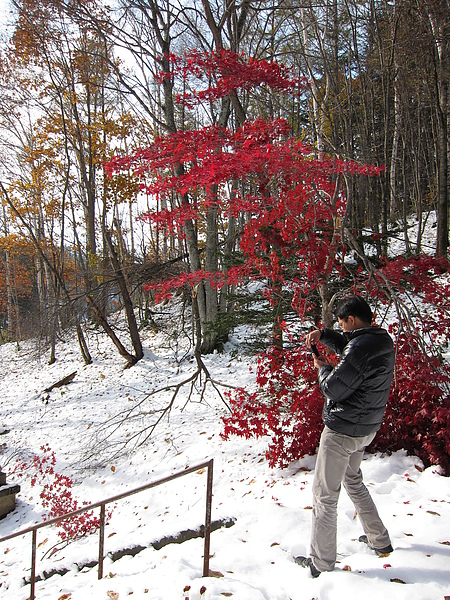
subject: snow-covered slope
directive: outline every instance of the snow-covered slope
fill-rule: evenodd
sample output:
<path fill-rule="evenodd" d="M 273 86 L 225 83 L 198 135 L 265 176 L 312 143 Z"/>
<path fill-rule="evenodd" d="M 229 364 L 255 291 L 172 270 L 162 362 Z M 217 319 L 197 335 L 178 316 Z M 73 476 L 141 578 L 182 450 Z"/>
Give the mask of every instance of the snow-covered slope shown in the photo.
<path fill-rule="evenodd" d="M 117 440 L 133 440 L 133 434 L 154 422 L 174 392 L 163 387 L 188 378 L 196 370 L 193 360 L 178 364 L 175 353 L 163 345 L 162 338 L 152 335 L 144 336 L 145 358 L 133 368 L 124 370 L 122 361 L 103 334 L 90 341 L 95 362 L 87 366 L 82 363 L 74 341 L 59 344 L 56 363 L 49 367 L 43 355 L 40 360 L 31 344 L 0 346 L 0 424 L 11 431 L 0 439 L 5 445 L 1 461 L 9 481 L 21 484 L 16 510 L 0 522 L 0 537 L 42 521 L 43 513 L 38 486 L 30 487 L 31 471 L 10 476 L 18 458 L 28 461 L 35 455 L 43 456 L 42 446 L 48 444 L 58 459 L 54 470 L 74 478 L 73 493 L 80 502 L 95 502 L 214 458 L 213 521 L 235 519 L 235 525 L 212 532 L 210 566 L 216 577 L 202 578 L 203 540 L 198 538 L 156 550 L 150 544 L 167 536 L 199 527 L 205 520 L 206 473 L 195 473 L 118 502 L 106 529 L 104 579 L 97 581 L 97 569 L 83 566 L 98 559 L 98 536 L 94 534 L 51 553 L 58 540 L 57 528 L 44 528 L 38 532 L 37 574 L 68 571 L 63 575 L 56 574 L 37 584 L 37 598 L 95 600 L 132 597 L 137 600 L 217 600 L 228 597 L 238 600 L 338 600 L 342 598 L 440 600 L 450 595 L 450 479 L 441 476 L 437 468 L 424 469 L 418 460 L 399 452 L 391 456 L 369 455 L 362 465 L 366 481 L 391 535 L 395 552 L 381 559 L 356 540 L 362 532 L 350 501 L 343 490 L 340 501 L 338 528 L 339 568 L 314 580 L 307 571 L 293 563 L 293 555 L 308 554 L 314 457 L 307 457 L 282 470 L 270 469 L 264 457 L 265 440 L 221 440 L 221 419 L 227 408 L 209 383 L 202 401 L 194 394 L 188 402 L 189 385 L 183 386 L 170 413 L 161 421 L 146 444 L 121 457 L 114 456 Z M 29 587 L 22 584 L 30 576 L 31 538 L 31 533 L 0 544 L 0 598 L 23 600 L 29 597 Z M 228 345 L 225 353 L 204 357 L 213 379 L 234 385 L 251 383 L 253 375 L 248 371 L 252 360 Z M 141 401 L 139 418 L 114 435 L 102 425 Z M 43 390 L 73 371 L 77 372 L 72 382 L 43 395 Z M 135 546 L 146 548 L 137 554 L 112 561 L 113 552 Z"/>

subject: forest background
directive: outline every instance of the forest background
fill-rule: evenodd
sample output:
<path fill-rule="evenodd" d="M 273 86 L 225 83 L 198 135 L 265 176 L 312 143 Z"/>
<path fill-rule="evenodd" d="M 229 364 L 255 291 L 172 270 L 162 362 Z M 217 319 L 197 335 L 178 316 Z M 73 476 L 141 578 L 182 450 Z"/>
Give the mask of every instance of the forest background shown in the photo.
<path fill-rule="evenodd" d="M 82 361 L 91 362 L 85 330 L 102 327 L 130 368 L 144 356 L 139 332 L 146 326 L 175 333 L 165 307 L 172 293 L 182 300 L 180 313 L 183 335 L 191 339 L 197 369 L 192 378 L 210 377 L 201 356 L 218 350 L 236 325 L 243 323 L 263 326 L 264 335 L 252 348 L 262 351 L 255 393 L 235 389 L 227 394 L 231 416 L 225 426 L 225 435 L 273 435 L 268 457 L 276 465 L 315 449 L 320 428 L 320 398 L 310 370 L 297 368 L 305 364 L 301 336 L 312 324 L 331 326 L 334 302 L 350 290 L 369 296 L 381 325 L 388 318 L 398 353 L 396 379 L 384 428 L 378 438 L 382 450 L 405 448 L 449 472 L 449 370 L 442 358 L 450 328 L 448 283 L 449 115 L 449 6 L 447 1 L 330 2 L 157 2 L 150 0 L 118 0 L 109 5 L 91 0 L 10 0 L 11 16 L 4 29 L 0 68 L 0 190 L 2 201 L 0 244 L 0 311 L 2 339 L 17 341 L 36 336 L 42 351 L 50 349 L 50 362 L 56 361 L 56 341 L 70 327 L 76 327 Z M 422 235 L 431 211 L 436 213 L 436 244 L 425 248 Z M 406 253 L 389 256 L 390 239 L 404 239 Z M 115 317 L 119 308 L 126 314 L 126 328 L 116 326 Z M 417 235 L 410 237 L 410 215 L 418 220 Z"/>

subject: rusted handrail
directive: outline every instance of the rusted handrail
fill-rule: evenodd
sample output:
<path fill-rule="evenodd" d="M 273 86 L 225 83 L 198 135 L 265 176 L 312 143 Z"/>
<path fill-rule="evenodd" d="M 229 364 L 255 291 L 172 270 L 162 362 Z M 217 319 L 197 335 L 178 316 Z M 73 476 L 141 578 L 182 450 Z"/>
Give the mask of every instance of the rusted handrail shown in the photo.
<path fill-rule="evenodd" d="M 102 579 L 103 575 L 105 517 L 106 513 L 105 509 L 106 505 L 120 500 L 124 498 L 163 484 L 200 470 L 207 467 L 206 506 L 204 540 L 204 548 L 203 577 L 207 577 L 209 573 L 210 539 L 211 529 L 211 518 L 213 475 L 213 459 L 210 460 L 163 478 L 131 490 L 89 505 L 53 519 L 46 521 L 40 523 L 4 537 L 0 538 L 0 543 L 31 532 L 32 534 L 32 547 L 30 591 L 30 600 L 35 600 L 36 566 L 37 531 L 45 527 L 53 525 L 59 522 L 73 517 L 84 512 L 100 507 L 99 544 L 98 579 Z"/>

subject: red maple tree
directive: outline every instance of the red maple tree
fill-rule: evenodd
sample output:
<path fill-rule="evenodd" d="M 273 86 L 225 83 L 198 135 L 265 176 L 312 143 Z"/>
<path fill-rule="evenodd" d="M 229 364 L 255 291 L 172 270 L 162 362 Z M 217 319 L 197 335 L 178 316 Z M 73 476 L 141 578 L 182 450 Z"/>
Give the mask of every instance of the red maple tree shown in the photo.
<path fill-rule="evenodd" d="M 376 267 L 359 249 L 344 223 L 346 200 L 341 177 L 354 175 L 377 176 L 383 167 L 364 165 L 329 157 L 319 160 L 311 149 L 293 136 L 290 125 L 286 119 L 265 120 L 257 118 L 233 130 L 215 125 L 196 130 L 183 131 L 156 139 L 152 145 L 129 156 L 115 158 L 108 166 L 110 172 L 129 168 L 142 179 L 142 189 L 155 197 L 177 197 L 180 201 L 171 209 L 149 213 L 145 217 L 156 227 L 164 227 L 184 237 L 186 221 L 198 219 L 205 207 L 214 205 L 225 218 L 246 215 L 239 243 L 243 258 L 241 262 L 213 273 L 200 269 L 152 284 L 158 299 L 165 299 L 182 286 L 194 287 L 206 280 L 218 288 L 255 280 L 264 282 L 266 296 L 274 306 L 287 289 L 292 295 L 292 305 L 301 320 L 307 319 L 324 289 L 332 282 L 335 289 L 364 291 L 375 299 L 380 313 L 382 305 L 395 308 L 395 318 L 391 330 L 397 344 L 397 368 L 389 406 L 375 448 L 386 452 L 404 448 L 419 455 L 426 464 L 440 464 L 446 474 L 450 473 L 450 369 L 441 359 L 436 343 L 443 343 L 449 333 L 450 296 L 447 281 L 448 261 L 427 256 L 387 259 Z M 224 418 L 224 437 L 234 434 L 247 437 L 269 435 L 268 456 L 271 464 L 284 465 L 293 459 L 315 450 L 320 435 L 322 402 L 316 381 L 316 375 L 300 344 L 294 350 L 283 348 L 283 339 L 290 335 L 286 324 L 281 317 L 274 325 L 272 345 L 259 357 L 255 390 L 239 389 L 229 395 L 231 415 Z M 214 100 L 259 86 L 294 94 L 305 92 L 305 82 L 290 78 L 287 70 L 279 65 L 221 51 L 210 54 L 193 52 L 180 59 L 173 56 L 174 74 L 213 80 L 214 84 L 178 98 L 186 104 Z M 360 266 L 350 276 L 344 260 L 349 248 L 359 254 Z M 418 302 L 423 302 L 424 310 L 416 310 Z"/>

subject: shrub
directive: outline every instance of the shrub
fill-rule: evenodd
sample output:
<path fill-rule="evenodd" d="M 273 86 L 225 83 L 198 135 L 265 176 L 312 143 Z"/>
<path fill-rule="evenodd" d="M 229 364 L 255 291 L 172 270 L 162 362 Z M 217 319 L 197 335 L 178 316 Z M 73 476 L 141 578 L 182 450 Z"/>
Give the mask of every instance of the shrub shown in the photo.
<path fill-rule="evenodd" d="M 323 400 L 319 389 L 314 383 L 316 379 L 316 371 L 304 349 L 283 350 L 275 346 L 270 348 L 259 357 L 256 378 L 257 389 L 251 393 L 242 388 L 228 394 L 232 415 L 223 418 L 224 426 L 222 437 L 227 440 L 232 434 L 247 438 L 269 436 L 267 455 L 270 466 L 285 466 L 293 460 L 307 454 L 313 454 L 317 447 L 322 427 L 321 416 Z"/>
<path fill-rule="evenodd" d="M 223 436 L 227 440 L 232 434 L 247 438 L 268 436 L 267 457 L 271 466 L 283 467 L 293 460 L 315 453 L 323 426 L 321 418 L 323 398 L 317 383 L 317 372 L 303 349 L 287 350 L 272 347 L 260 356 L 258 360 L 255 391 L 249 392 L 242 388 L 228 394 L 232 414 L 223 418 L 224 425 Z M 439 465 L 445 475 L 450 475 L 450 367 L 436 357 L 431 357 L 421 350 L 417 339 L 403 334 L 398 337 L 395 376 L 384 420 L 370 450 L 390 453 L 404 448 L 409 454 L 418 456 L 426 466 Z"/>
<path fill-rule="evenodd" d="M 30 472 L 31 482 L 31 487 L 42 486 L 40 496 L 43 508 L 49 510 L 42 519 L 50 520 L 75 511 L 82 507 L 91 504 L 86 501 L 80 506 L 77 500 L 73 497 L 72 488 L 74 484 L 73 479 L 55 471 L 56 457 L 48 444 L 41 447 L 42 456 L 35 456 L 31 462 L 18 461 L 15 472 L 23 476 L 23 472 Z M 62 541 L 68 542 L 85 536 L 96 531 L 100 525 L 100 518 L 94 515 L 93 511 L 88 511 L 63 520 L 57 523 L 58 535 Z M 111 518 L 111 512 L 108 512 L 107 519 Z"/>
<path fill-rule="evenodd" d="M 437 357 L 430 356 L 420 349 L 416 339 L 410 336 L 400 335 L 397 345 L 397 356 L 394 381 L 383 424 L 370 448 L 376 451 L 391 452 L 404 448 L 409 454 L 417 455 L 426 466 L 437 465 L 442 467 L 444 474 L 450 475 L 450 366 L 444 363 Z"/>

